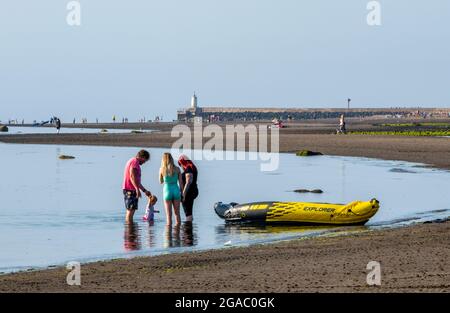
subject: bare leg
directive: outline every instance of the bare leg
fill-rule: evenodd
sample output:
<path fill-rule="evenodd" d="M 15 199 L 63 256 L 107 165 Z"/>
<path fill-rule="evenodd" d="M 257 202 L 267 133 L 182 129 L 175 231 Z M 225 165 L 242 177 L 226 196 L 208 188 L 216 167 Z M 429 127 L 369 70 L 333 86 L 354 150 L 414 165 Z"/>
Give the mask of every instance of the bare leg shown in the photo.
<path fill-rule="evenodd" d="M 172 202 L 170 201 L 165 200 L 164 203 L 165 210 L 166 214 L 166 225 L 169 226 L 172 224 Z"/>
<path fill-rule="evenodd" d="M 173 203 L 175 218 L 175 226 L 177 226 L 181 225 L 180 207 L 180 200 L 174 200 Z"/>
<path fill-rule="evenodd" d="M 135 211 L 136 210 L 133 210 L 127 209 L 126 216 L 126 223 L 133 223 L 133 219 Z"/>

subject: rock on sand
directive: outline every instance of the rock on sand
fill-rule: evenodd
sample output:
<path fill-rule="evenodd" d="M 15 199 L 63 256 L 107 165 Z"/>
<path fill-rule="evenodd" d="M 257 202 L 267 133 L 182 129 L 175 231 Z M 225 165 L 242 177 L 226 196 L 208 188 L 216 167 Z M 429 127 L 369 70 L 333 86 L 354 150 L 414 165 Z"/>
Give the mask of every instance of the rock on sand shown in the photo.
<path fill-rule="evenodd" d="M 316 152 L 308 150 L 299 150 L 301 151 L 297 151 L 296 156 L 313 156 L 324 155 L 320 152 Z"/>
<path fill-rule="evenodd" d="M 75 159 L 75 157 L 73 156 L 65 155 L 61 155 L 60 154 L 59 159 L 64 160 Z"/>

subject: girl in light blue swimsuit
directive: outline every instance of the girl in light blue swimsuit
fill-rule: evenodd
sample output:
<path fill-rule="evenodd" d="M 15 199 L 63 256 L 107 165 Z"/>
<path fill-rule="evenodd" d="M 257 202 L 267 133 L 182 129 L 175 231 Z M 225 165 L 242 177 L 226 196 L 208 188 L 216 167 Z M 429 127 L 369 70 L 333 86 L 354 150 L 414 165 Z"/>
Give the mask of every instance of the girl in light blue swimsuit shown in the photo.
<path fill-rule="evenodd" d="M 181 200 L 181 196 L 180 189 L 178 183 L 178 172 L 177 174 L 175 170 L 172 176 L 165 175 L 163 178 L 163 183 L 164 185 L 163 190 L 164 200 L 168 201 Z"/>
<path fill-rule="evenodd" d="M 161 167 L 159 175 L 159 179 L 161 184 L 163 184 L 163 195 L 167 221 L 168 226 L 172 224 L 172 206 L 175 217 L 175 227 L 181 224 L 180 210 L 181 194 L 181 190 L 183 186 L 180 169 L 174 165 L 174 160 L 170 153 L 164 153 L 162 158 Z"/>

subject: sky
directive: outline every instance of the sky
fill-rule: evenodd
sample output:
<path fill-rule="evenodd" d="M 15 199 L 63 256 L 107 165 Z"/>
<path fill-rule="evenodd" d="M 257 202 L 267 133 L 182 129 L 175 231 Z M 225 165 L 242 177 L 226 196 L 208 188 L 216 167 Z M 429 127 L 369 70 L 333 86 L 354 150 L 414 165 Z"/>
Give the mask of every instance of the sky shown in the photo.
<path fill-rule="evenodd" d="M 82 118 L 110 121 L 113 115 L 134 119 L 162 116 L 164 120 L 176 119 L 176 109 L 188 106 L 194 90 L 198 95 L 200 106 L 255 107 L 345 107 L 350 96 L 353 107 L 450 107 L 450 0 L 380 0 L 381 26 L 367 25 L 368 0 L 163 0 L 136 0 L 124 1 L 102 0 L 81 0 L 81 26 L 69 26 L 66 21 L 68 0 L 2 0 L 0 4 L 0 120 L 14 119 L 43 120 L 52 115 L 60 116 L 63 121 Z"/>

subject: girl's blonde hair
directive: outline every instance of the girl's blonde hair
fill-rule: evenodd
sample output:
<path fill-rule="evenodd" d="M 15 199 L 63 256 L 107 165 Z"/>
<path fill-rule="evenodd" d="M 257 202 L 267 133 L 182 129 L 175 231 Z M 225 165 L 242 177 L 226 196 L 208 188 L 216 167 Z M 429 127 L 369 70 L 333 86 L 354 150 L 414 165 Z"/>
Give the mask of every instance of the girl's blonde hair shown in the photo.
<path fill-rule="evenodd" d="M 172 155 L 169 153 L 164 153 L 162 157 L 161 167 L 163 176 L 173 176 L 175 169 L 174 161 Z"/>

